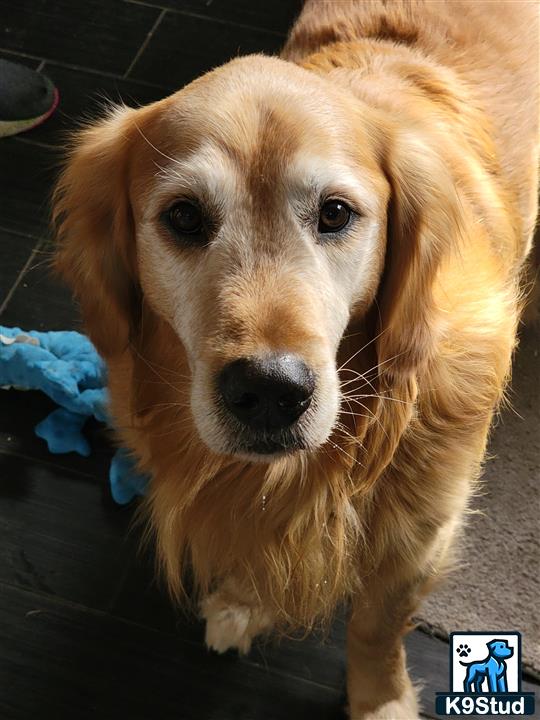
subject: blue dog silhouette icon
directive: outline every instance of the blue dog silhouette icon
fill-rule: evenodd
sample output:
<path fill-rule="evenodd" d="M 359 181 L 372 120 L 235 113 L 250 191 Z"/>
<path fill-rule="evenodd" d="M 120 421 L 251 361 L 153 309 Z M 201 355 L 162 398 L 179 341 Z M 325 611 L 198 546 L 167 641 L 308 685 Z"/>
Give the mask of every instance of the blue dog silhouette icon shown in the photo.
<path fill-rule="evenodd" d="M 487 645 L 489 655 L 484 660 L 480 661 L 464 662 L 460 660 L 459 663 L 467 668 L 463 686 L 465 692 L 472 693 L 482 693 L 482 685 L 487 678 L 488 688 L 486 692 L 496 693 L 508 691 L 507 682 L 507 668 L 505 660 L 513 656 L 513 648 L 509 647 L 507 640 L 501 639 L 493 639 Z"/>

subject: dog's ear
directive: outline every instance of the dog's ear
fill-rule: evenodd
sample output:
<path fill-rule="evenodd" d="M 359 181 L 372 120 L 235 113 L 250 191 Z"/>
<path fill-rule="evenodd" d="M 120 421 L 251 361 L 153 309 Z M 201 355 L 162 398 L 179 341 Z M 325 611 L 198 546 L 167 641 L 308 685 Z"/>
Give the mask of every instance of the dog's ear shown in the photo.
<path fill-rule="evenodd" d="M 387 216 L 387 240 L 384 270 L 372 311 L 378 370 L 377 386 L 385 397 L 394 397 L 398 402 L 381 402 L 383 395 L 372 401 L 378 420 L 370 433 L 362 437 L 364 456 L 369 459 L 363 470 L 363 490 L 376 480 L 391 461 L 402 435 L 414 414 L 414 405 L 418 390 L 417 375 L 435 353 L 443 322 L 437 303 L 436 288 L 438 272 L 446 258 L 458 249 L 469 222 L 450 173 L 436 144 L 410 130 L 397 129 L 387 134 L 381 152 L 383 166 L 390 188 Z M 364 422 L 360 427 L 364 434 L 367 426 Z"/>
<path fill-rule="evenodd" d="M 408 376 L 431 357 L 436 345 L 436 339 L 441 325 L 434 295 L 434 288 L 439 268 L 446 257 L 458 247 L 465 231 L 465 215 L 452 176 L 435 143 L 410 131 L 397 131 L 386 149 L 385 170 L 391 190 L 387 216 L 387 242 L 385 266 L 377 298 L 379 314 L 378 358 L 381 375 L 391 379 L 397 375 Z"/>
<path fill-rule="evenodd" d="M 53 219 L 56 231 L 57 243 L 55 266 L 70 286 L 80 305 L 86 330 L 101 354 L 110 357 L 121 352 L 127 347 L 132 328 L 138 314 L 139 294 L 137 281 L 134 227 L 129 198 L 129 170 L 130 156 L 138 131 L 133 119 L 137 111 L 126 108 L 119 108 L 103 121 L 81 131 L 77 135 L 65 169 L 57 185 L 53 201 Z"/>

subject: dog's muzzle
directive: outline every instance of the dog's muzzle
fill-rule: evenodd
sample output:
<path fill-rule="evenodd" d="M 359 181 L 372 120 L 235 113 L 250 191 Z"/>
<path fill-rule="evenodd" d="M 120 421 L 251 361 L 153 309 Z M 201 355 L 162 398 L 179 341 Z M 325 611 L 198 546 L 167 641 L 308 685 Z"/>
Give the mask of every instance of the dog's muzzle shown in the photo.
<path fill-rule="evenodd" d="M 262 357 L 244 358 L 238 359 L 226 365 L 219 374 L 217 382 L 218 390 L 223 404 L 229 413 L 242 425 L 245 449 L 258 454 L 268 454 L 300 446 L 293 430 L 300 418 L 310 406 L 315 388 L 315 375 L 300 357 L 290 354 L 272 354 Z"/>

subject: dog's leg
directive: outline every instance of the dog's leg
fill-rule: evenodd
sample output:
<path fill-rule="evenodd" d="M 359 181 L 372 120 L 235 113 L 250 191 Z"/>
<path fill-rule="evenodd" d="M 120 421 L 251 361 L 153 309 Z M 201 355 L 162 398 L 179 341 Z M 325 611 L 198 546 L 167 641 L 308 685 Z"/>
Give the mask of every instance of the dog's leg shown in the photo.
<path fill-rule="evenodd" d="M 273 623 L 271 615 L 246 593 L 242 591 L 241 586 L 230 577 L 213 593 L 204 599 L 201 604 L 201 615 L 206 619 L 206 629 L 205 640 L 208 647 L 220 653 L 224 652 L 229 649 L 237 649 L 242 655 L 249 652 L 253 638 L 270 630 Z"/>
<path fill-rule="evenodd" d="M 487 679 L 489 692 L 496 693 L 498 692 L 498 683 L 497 672 L 498 668 L 490 665 L 487 669 Z"/>
<path fill-rule="evenodd" d="M 467 671 L 466 679 L 464 685 L 464 692 L 471 693 L 473 692 L 473 684 L 474 676 L 470 668 L 468 668 Z"/>
<path fill-rule="evenodd" d="M 483 692 L 482 687 L 486 678 L 486 676 L 481 674 L 478 674 L 475 680 L 473 690 L 474 688 L 474 693 L 478 694 Z"/>
<path fill-rule="evenodd" d="M 417 603 L 416 593 L 405 588 L 386 594 L 381 587 L 368 587 L 362 600 L 355 604 L 348 628 L 347 639 L 348 687 L 349 713 L 351 720 L 373 720 L 380 719 L 403 720 L 415 720 L 419 713 L 415 689 L 408 675 L 402 638 L 409 628 L 409 619 Z"/>

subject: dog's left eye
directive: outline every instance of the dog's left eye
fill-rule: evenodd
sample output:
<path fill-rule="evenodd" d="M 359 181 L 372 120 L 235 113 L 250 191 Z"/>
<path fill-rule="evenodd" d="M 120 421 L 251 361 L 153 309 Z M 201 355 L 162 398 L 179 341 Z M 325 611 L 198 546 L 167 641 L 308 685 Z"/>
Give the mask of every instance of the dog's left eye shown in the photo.
<path fill-rule="evenodd" d="M 168 210 L 168 219 L 171 226 L 176 232 L 182 235 L 199 235 L 203 230 L 203 218 L 201 210 L 196 204 L 188 201 L 179 201 Z"/>
<path fill-rule="evenodd" d="M 350 220 L 352 212 L 350 208 L 342 201 L 337 199 L 332 199 L 326 201 L 321 207 L 319 216 L 318 229 L 318 233 L 335 233 L 340 231 L 346 227 Z"/>

